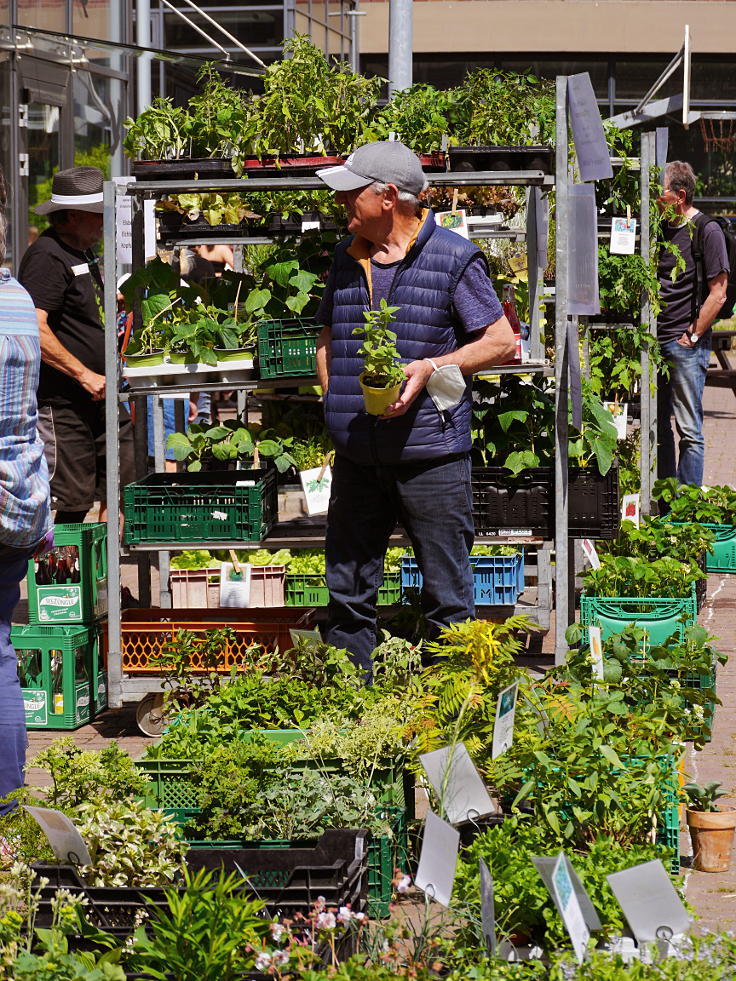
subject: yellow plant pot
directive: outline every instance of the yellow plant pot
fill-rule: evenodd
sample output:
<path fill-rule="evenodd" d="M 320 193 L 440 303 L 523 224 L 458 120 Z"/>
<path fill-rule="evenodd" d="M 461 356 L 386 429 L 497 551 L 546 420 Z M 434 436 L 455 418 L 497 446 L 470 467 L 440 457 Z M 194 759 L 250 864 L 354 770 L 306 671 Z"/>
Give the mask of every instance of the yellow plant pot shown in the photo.
<path fill-rule="evenodd" d="M 371 415 L 380 416 L 384 414 L 389 405 L 396 401 L 398 397 L 403 383 L 401 382 L 386 388 L 376 388 L 366 385 L 363 380 L 364 376 L 362 372 L 359 378 L 360 386 L 363 393 L 366 412 Z"/>

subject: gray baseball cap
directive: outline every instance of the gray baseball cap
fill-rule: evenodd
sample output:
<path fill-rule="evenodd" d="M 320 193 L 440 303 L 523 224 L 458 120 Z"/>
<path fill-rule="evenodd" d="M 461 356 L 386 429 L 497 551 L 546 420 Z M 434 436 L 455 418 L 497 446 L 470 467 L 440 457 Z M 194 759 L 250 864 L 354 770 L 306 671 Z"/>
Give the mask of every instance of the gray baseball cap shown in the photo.
<path fill-rule="evenodd" d="M 426 179 L 417 155 L 402 143 L 397 141 L 382 141 L 367 144 L 356 149 L 347 159 L 344 165 L 321 169 L 316 172 L 317 176 L 335 191 L 348 191 L 364 187 L 375 181 L 394 184 L 400 189 L 418 195 L 427 185 Z"/>

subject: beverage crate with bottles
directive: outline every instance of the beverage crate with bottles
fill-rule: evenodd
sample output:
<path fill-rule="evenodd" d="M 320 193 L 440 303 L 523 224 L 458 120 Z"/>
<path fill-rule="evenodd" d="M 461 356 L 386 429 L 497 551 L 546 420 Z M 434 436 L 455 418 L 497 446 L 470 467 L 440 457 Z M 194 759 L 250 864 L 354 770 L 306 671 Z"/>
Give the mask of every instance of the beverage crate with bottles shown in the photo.
<path fill-rule="evenodd" d="M 55 547 L 44 555 L 30 560 L 28 572 L 28 601 L 30 622 L 39 624 L 80 623 L 89 624 L 107 613 L 107 527 L 102 523 L 56 525 L 54 531 Z"/>

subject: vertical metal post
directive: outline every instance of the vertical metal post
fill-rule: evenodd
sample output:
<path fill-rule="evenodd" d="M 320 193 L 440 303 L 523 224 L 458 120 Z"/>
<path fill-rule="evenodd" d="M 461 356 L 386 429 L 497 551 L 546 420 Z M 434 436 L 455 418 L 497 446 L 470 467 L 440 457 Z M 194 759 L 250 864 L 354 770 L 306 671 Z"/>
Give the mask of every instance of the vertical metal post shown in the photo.
<path fill-rule="evenodd" d="M 134 434 L 136 479 L 142 479 L 148 474 L 148 441 L 147 400 L 146 396 L 135 396 L 130 400 L 135 407 L 135 419 Z M 132 271 L 143 268 L 145 264 L 145 236 L 144 199 L 135 193 L 131 200 L 132 260 Z M 140 552 L 137 557 L 138 575 L 138 589 L 139 601 L 142 607 L 150 607 L 150 555 L 146 552 Z M 134 331 L 140 331 L 142 327 L 140 303 L 136 300 L 134 307 Z"/>
<path fill-rule="evenodd" d="M 396 92 L 409 88 L 412 84 L 413 72 L 412 60 L 413 52 L 413 11 L 412 6 L 413 0 L 390 0 L 389 7 L 389 57 L 388 62 L 389 90 L 389 98 Z"/>
<path fill-rule="evenodd" d="M 657 467 L 657 423 L 656 382 L 655 378 L 655 396 L 652 397 L 651 361 L 648 347 L 642 348 L 641 361 L 642 374 L 641 379 L 640 458 L 641 484 L 641 513 L 650 514 L 652 487 Z M 650 169 L 655 163 L 656 133 L 642 131 L 640 151 L 640 193 L 641 199 L 640 222 L 640 253 L 646 263 L 650 260 L 650 195 L 649 191 Z M 651 305 L 645 293 L 642 297 L 641 314 L 642 323 L 648 324 L 650 334 L 656 337 L 656 318 L 652 317 Z"/>
<path fill-rule="evenodd" d="M 104 183 L 103 196 L 104 220 L 104 283 L 106 392 L 105 401 L 107 510 L 108 564 L 108 700 L 111 708 L 122 707 L 122 684 L 120 582 L 119 512 L 120 484 L 118 449 L 118 392 L 119 384 L 118 371 L 116 270 L 115 213 L 115 183 L 109 181 Z"/>
<path fill-rule="evenodd" d="M 555 346 L 556 416 L 555 435 L 555 616 L 555 664 L 563 663 L 566 649 L 565 632 L 569 624 L 568 577 L 568 409 L 567 295 L 568 291 L 568 188 L 569 182 L 567 92 L 568 80 L 566 76 L 558 76 L 556 82 L 556 181 L 555 196 L 556 293 Z"/>
<path fill-rule="evenodd" d="M 151 399 L 152 405 L 151 415 L 152 419 L 154 446 L 154 468 L 157 473 L 165 471 L 165 434 L 163 401 L 160 395 L 154 394 Z M 170 560 L 168 550 L 160 550 L 158 554 L 159 588 L 159 604 L 161 608 L 172 608 L 172 599 L 169 587 L 169 564 Z"/>
<path fill-rule="evenodd" d="M 538 231 L 538 208 L 546 206 L 535 187 L 529 187 L 527 197 L 527 209 L 526 232 L 527 251 L 530 334 L 529 356 L 532 361 L 540 361 L 544 359 L 544 341 L 541 331 L 541 313 L 540 308 L 544 287 L 544 270 L 546 266 L 546 255 L 542 256 L 539 250 Z"/>
<path fill-rule="evenodd" d="M 357 74 L 360 72 L 360 54 L 359 31 L 359 19 L 362 14 L 358 9 L 358 0 L 353 0 L 351 8 L 347 15 L 349 20 L 350 28 L 350 63 L 352 71 Z"/>
<path fill-rule="evenodd" d="M 152 56 L 146 51 L 138 56 L 136 77 L 137 89 L 137 109 L 139 114 L 150 106 L 152 99 Z M 151 9 L 150 0 L 136 0 L 135 22 L 136 26 L 136 43 L 140 48 L 151 49 Z"/>

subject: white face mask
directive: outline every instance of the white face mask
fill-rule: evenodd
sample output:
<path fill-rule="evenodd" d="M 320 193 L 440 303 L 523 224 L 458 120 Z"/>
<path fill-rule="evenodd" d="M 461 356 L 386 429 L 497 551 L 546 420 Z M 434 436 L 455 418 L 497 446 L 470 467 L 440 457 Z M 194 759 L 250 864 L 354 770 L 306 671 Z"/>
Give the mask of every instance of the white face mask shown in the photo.
<path fill-rule="evenodd" d="M 426 359 L 433 366 L 434 370 L 426 385 L 427 390 L 439 412 L 443 412 L 458 404 L 465 392 L 466 386 L 466 381 L 457 365 L 444 365 L 439 368 L 431 358 Z"/>

